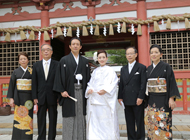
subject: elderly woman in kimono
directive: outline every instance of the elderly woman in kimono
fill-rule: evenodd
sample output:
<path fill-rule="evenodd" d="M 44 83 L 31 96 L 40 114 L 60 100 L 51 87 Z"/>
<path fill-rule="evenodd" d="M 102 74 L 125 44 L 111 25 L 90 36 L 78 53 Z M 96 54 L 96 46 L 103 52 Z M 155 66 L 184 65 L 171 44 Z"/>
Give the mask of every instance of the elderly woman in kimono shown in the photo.
<path fill-rule="evenodd" d="M 11 76 L 9 85 L 7 98 L 10 98 L 10 104 L 11 106 L 15 105 L 14 118 L 13 130 L 12 135 L 12 140 L 32 140 L 33 138 L 33 103 L 31 91 L 31 86 L 32 70 L 29 66 L 28 68 L 29 59 L 28 54 L 24 52 L 21 52 L 18 56 L 20 67 L 14 70 Z"/>
<path fill-rule="evenodd" d="M 148 133 L 148 139 L 151 140 L 171 140 L 172 138 L 172 111 L 176 106 L 175 100 L 176 98 L 180 98 L 180 95 L 178 89 L 173 71 L 169 64 L 166 63 L 160 60 L 162 56 L 162 50 L 160 46 L 156 45 L 152 45 L 150 48 L 150 57 L 153 63 L 147 69 L 147 74 L 148 86 L 147 84 L 148 92 L 148 103 L 147 112 L 145 118 L 145 122 Z"/>
<path fill-rule="evenodd" d="M 97 53 L 97 59 L 100 65 L 101 66 L 97 68 L 93 71 L 92 76 L 88 84 L 86 91 L 85 96 L 87 99 L 87 140 L 118 140 L 119 138 L 119 132 L 117 116 L 116 111 L 117 91 L 117 87 L 118 79 L 116 74 L 112 68 L 106 65 L 106 63 L 108 59 L 106 51 L 100 49 Z"/>

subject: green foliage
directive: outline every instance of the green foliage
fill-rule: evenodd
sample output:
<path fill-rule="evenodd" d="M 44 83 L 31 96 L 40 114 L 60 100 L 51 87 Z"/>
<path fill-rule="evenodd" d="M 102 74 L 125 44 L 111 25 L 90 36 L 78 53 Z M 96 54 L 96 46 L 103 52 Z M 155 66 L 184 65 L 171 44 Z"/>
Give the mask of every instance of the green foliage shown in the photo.
<path fill-rule="evenodd" d="M 85 52 L 85 57 L 93 57 L 95 51 L 88 51 L 90 52 Z"/>
<path fill-rule="evenodd" d="M 112 64 L 122 65 L 126 65 L 128 63 L 126 58 L 126 54 L 125 56 L 126 52 L 125 49 L 117 49 L 113 50 L 106 50 L 106 51 L 108 54 L 108 58 L 109 58 L 108 62 Z M 88 51 L 90 52 L 85 52 L 85 57 L 93 57 L 95 51 Z"/>
<path fill-rule="evenodd" d="M 107 50 L 107 52 L 109 55 L 109 57 L 110 63 L 115 64 L 115 63 L 119 65 L 126 65 L 127 63 L 126 54 L 125 56 L 126 52 L 125 49 L 118 49 L 116 50 Z"/>

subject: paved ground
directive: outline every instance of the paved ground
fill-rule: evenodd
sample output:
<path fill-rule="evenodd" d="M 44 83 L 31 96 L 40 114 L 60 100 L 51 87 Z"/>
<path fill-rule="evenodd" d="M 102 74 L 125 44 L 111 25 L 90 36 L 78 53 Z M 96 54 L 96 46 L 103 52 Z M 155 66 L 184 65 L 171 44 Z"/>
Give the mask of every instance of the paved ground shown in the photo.
<path fill-rule="evenodd" d="M 11 135 L 0 135 L 0 140 L 11 140 Z M 61 135 L 57 135 L 56 138 L 56 140 L 62 140 L 62 136 Z M 120 140 L 127 140 L 127 138 L 125 137 L 120 137 Z M 34 135 L 33 138 L 33 140 L 37 140 L 37 135 Z M 172 139 L 175 140 L 185 140 L 183 139 Z M 147 139 L 146 138 L 146 140 L 147 140 Z"/>
<path fill-rule="evenodd" d="M 188 139 L 190 140 L 190 115 L 173 115 L 173 138 L 178 139 Z M 0 116 L 0 140 L 10 140 L 11 138 L 12 129 L 13 123 L 12 125 L 14 114 L 7 116 Z M 121 138 L 119 139 L 123 140 L 126 139 L 127 134 L 125 122 L 124 112 L 121 106 L 119 104 L 117 105 L 118 115 L 119 125 Z M 57 135 L 56 140 L 61 140 L 62 128 L 62 120 L 61 111 L 61 107 L 58 107 L 58 114 Z M 37 136 L 37 117 L 35 113 L 34 115 L 34 140 L 36 140 Z M 48 127 L 48 116 L 47 119 L 47 129 Z M 179 107 L 178 109 L 180 109 Z"/>

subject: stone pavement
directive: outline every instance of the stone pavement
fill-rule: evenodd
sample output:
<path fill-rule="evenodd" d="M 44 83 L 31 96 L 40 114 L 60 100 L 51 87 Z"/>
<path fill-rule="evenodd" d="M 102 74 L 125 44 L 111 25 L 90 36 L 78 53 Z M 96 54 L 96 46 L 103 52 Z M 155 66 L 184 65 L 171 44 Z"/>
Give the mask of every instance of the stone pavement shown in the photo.
<path fill-rule="evenodd" d="M 188 139 L 190 140 L 190 115 L 173 115 L 173 138 L 176 139 Z M 0 140 L 9 140 L 11 139 L 12 129 L 13 123 L 12 125 L 14 115 L 12 114 L 8 116 L 0 116 Z M 127 134 L 125 120 L 124 111 L 120 105 L 118 104 L 117 103 L 117 107 L 119 124 L 121 140 L 127 139 Z M 57 128 L 57 135 L 56 140 L 61 140 L 62 128 L 62 119 L 61 112 L 61 108 L 59 105 L 58 109 L 58 113 Z M 37 136 L 37 116 L 38 115 L 34 114 L 34 126 L 33 124 L 34 130 L 34 140 L 36 140 Z M 48 127 L 48 123 L 49 121 L 47 116 L 47 129 Z M 48 132 L 48 129 L 47 130 Z"/>
<path fill-rule="evenodd" d="M 0 135 L 0 140 L 11 140 L 11 135 Z M 57 135 L 56 138 L 56 140 L 62 140 L 62 136 L 61 135 Z M 120 137 L 120 140 L 127 140 L 127 138 L 125 137 Z M 37 135 L 34 135 L 33 138 L 33 140 L 37 140 Z M 183 139 L 172 139 L 175 140 L 185 140 Z M 147 140 L 146 138 L 145 140 Z M 47 137 L 46 138 L 47 140 Z"/>

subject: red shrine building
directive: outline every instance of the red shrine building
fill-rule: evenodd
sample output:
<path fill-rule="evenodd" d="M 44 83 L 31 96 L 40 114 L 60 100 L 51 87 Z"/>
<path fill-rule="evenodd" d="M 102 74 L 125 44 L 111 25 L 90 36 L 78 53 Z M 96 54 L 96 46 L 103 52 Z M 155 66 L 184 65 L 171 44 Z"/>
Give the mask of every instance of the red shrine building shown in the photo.
<path fill-rule="evenodd" d="M 176 102 L 179 109 L 173 113 L 190 114 L 189 106 L 190 108 L 190 31 L 189 33 L 190 25 L 190 4 L 189 0 L 106 0 L 1 0 L 0 3 L 0 105 L 3 102 L 8 102 L 8 99 L 6 98 L 9 80 L 12 72 L 19 66 L 17 57 L 19 52 L 26 51 L 29 55 L 30 60 L 29 65 L 30 66 L 37 61 L 42 59 L 40 47 L 43 43 L 50 44 L 53 48 L 53 59 L 58 60 L 63 56 L 68 54 L 70 52 L 69 45 L 71 38 L 77 36 L 81 38 L 83 45 L 81 52 L 83 55 L 86 51 L 102 49 L 123 49 L 129 46 L 135 46 L 138 51 L 138 62 L 142 63 L 147 66 L 151 64 L 151 61 L 149 55 L 149 49 L 152 44 L 157 44 L 161 46 L 163 50 L 163 55 L 162 60 L 170 64 L 174 71 L 179 90 L 182 98 Z"/>

